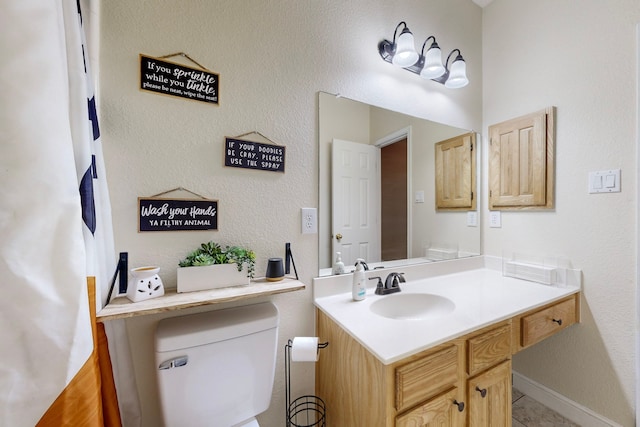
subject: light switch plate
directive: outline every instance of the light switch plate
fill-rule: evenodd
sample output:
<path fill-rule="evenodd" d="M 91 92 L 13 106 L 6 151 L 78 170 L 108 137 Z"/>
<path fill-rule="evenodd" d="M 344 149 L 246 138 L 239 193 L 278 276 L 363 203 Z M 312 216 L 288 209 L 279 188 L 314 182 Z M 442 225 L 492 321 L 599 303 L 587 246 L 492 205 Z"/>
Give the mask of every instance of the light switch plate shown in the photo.
<path fill-rule="evenodd" d="M 597 193 L 603 193 L 620 192 L 620 169 L 614 169 L 612 170 L 608 170 L 589 172 L 588 191 L 590 194 Z"/>
<path fill-rule="evenodd" d="M 501 211 L 490 211 L 489 219 L 490 227 L 495 228 L 501 228 Z"/>
<path fill-rule="evenodd" d="M 415 203 L 423 203 L 425 202 L 424 191 L 417 191 L 416 190 L 414 199 Z"/>

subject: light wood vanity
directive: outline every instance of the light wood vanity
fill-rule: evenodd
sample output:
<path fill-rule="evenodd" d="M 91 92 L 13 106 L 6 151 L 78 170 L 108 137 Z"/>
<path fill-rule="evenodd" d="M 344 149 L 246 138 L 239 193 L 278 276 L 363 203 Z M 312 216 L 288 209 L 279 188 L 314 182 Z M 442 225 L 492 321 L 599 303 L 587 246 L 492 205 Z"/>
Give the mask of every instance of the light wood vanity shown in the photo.
<path fill-rule="evenodd" d="M 434 426 L 485 426 L 490 427 L 511 426 L 511 355 L 579 322 L 580 292 L 515 315 L 391 363 L 385 364 L 321 310 L 317 308 L 317 332 L 321 342 L 327 341 L 331 344 L 323 350 L 316 366 L 316 394 L 326 402 L 328 427 L 409 427 Z"/>

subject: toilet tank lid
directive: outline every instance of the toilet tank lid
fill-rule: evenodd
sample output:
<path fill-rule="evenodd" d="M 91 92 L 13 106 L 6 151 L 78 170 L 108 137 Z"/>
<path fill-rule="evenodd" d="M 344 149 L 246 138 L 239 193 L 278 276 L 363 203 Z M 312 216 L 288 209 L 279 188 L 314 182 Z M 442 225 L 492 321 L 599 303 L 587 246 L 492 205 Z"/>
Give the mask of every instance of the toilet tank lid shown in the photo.
<path fill-rule="evenodd" d="M 163 319 L 159 321 L 156 329 L 155 340 L 156 352 L 162 352 L 183 349 L 222 341 L 276 328 L 279 321 L 278 311 L 274 303 L 268 302 L 183 316 Z"/>

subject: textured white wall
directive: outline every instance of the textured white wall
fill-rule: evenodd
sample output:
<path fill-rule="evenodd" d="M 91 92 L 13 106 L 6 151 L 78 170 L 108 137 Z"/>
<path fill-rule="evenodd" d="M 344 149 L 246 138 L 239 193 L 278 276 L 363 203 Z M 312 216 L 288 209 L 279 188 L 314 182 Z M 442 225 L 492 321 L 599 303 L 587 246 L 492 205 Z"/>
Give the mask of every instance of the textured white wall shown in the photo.
<path fill-rule="evenodd" d="M 289 337 L 314 334 L 314 314 L 310 284 L 318 269 L 318 236 L 300 234 L 300 207 L 318 206 L 318 90 L 339 93 L 361 101 L 459 127 L 477 129 L 481 127 L 481 9 L 467 0 L 406 0 L 391 3 L 380 0 L 329 1 L 325 0 L 303 1 L 298 0 L 140 1 L 102 1 L 100 60 L 101 125 L 106 162 L 108 168 L 117 251 L 129 251 L 131 266 L 158 264 L 167 287 L 175 286 L 175 268 L 179 260 L 200 242 L 213 239 L 221 243 L 249 244 L 258 254 L 257 275 L 263 275 L 267 257 L 282 255 L 285 241 L 291 242 L 301 280 L 310 285 L 307 290 L 273 297 L 282 314 L 275 388 L 271 408 L 258 418 L 264 427 L 284 425 L 283 345 Z M 392 38 L 396 24 L 406 19 L 419 44 L 430 34 L 435 34 L 444 52 L 459 47 L 466 58 L 471 85 L 454 92 L 383 62 L 377 54 L 377 43 L 383 38 Z M 138 91 L 139 53 L 157 56 L 183 51 L 208 68 L 220 74 L 220 106 L 216 106 Z M 146 197 L 181 186 L 207 197 L 219 199 L 219 232 L 137 233 L 137 196 Z M 286 174 L 279 174 L 223 167 L 223 138 L 256 130 L 287 147 Z M 127 321 L 145 427 L 160 426 L 153 354 L 153 333 L 157 319 L 174 314 L 134 318 Z M 298 363 L 293 374 L 293 396 L 313 392 L 314 365 Z"/>
<path fill-rule="evenodd" d="M 640 2 L 633 0 L 598 1 L 514 0 L 495 0 L 483 11 L 483 109 L 485 134 L 488 125 L 553 105 L 557 107 L 556 172 L 556 209 L 550 212 L 504 212 L 501 229 L 485 227 L 484 252 L 489 255 L 517 252 L 538 255 L 560 255 L 571 259 L 575 268 L 583 269 L 584 289 L 581 323 L 515 357 L 514 370 L 625 426 L 633 426 L 635 418 L 636 266 L 636 101 L 636 25 L 640 20 Z M 622 168 L 622 193 L 587 195 L 588 171 Z"/>

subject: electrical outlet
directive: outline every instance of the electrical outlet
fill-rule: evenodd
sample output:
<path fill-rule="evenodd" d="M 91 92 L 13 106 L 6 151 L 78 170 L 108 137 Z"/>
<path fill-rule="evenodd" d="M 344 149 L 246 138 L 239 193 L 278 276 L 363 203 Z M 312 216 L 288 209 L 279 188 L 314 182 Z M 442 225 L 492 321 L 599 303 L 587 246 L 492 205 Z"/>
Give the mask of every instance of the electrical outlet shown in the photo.
<path fill-rule="evenodd" d="M 301 230 L 302 234 L 313 234 L 317 233 L 317 208 L 301 208 L 301 212 L 302 222 Z"/>
<path fill-rule="evenodd" d="M 478 225 L 477 216 L 477 211 L 468 211 L 467 214 L 467 226 L 471 227 L 475 227 Z"/>
<path fill-rule="evenodd" d="M 493 228 L 501 228 L 501 211 L 490 211 L 489 220 L 489 226 Z"/>

